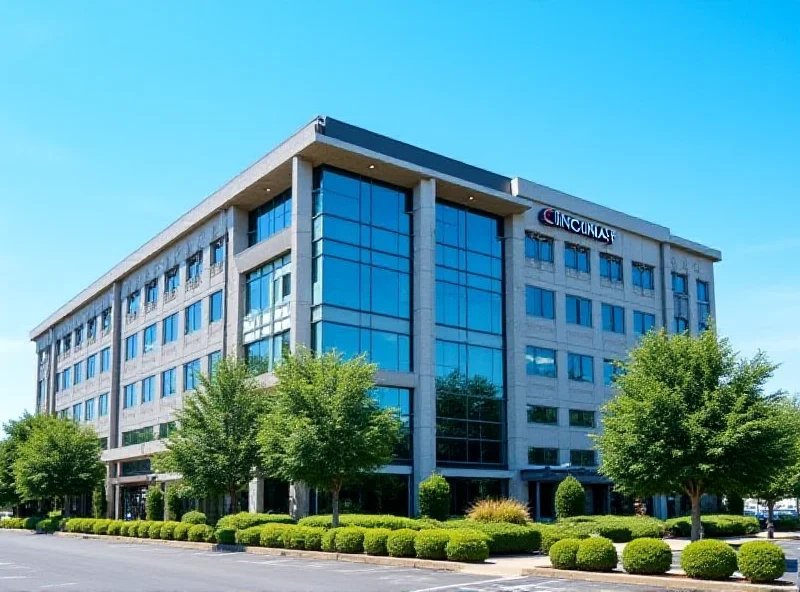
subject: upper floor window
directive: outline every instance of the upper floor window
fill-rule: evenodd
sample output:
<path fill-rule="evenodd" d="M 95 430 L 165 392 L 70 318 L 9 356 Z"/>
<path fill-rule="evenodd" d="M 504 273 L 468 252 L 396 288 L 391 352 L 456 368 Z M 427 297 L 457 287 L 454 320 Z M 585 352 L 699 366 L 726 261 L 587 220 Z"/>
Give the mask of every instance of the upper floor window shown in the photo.
<path fill-rule="evenodd" d="M 602 303 L 602 314 L 603 330 L 607 332 L 621 333 L 625 333 L 625 312 L 623 307 Z"/>
<path fill-rule="evenodd" d="M 208 373 L 211 377 L 214 373 L 217 365 L 220 361 L 222 359 L 222 355 L 221 351 L 215 351 L 208 355 Z"/>
<path fill-rule="evenodd" d="M 124 408 L 131 408 L 137 404 L 136 389 L 136 384 L 132 383 L 124 387 Z"/>
<path fill-rule="evenodd" d="M 74 334 L 74 339 L 75 347 L 77 348 L 81 346 L 83 342 L 84 329 L 83 325 L 82 325 L 75 329 Z"/>
<path fill-rule="evenodd" d="M 74 422 L 82 421 L 82 410 L 83 406 L 80 402 L 73 405 L 72 410 L 72 417 Z"/>
<path fill-rule="evenodd" d="M 528 375 L 534 375 L 554 378 L 557 376 L 556 353 L 553 349 L 530 346 L 526 346 L 526 371 Z"/>
<path fill-rule="evenodd" d="M 185 310 L 185 334 L 188 335 L 200 329 L 202 325 L 202 301 L 198 301 L 189 306 Z"/>
<path fill-rule="evenodd" d="M 554 407 L 537 405 L 527 405 L 527 420 L 529 423 L 554 424 L 558 424 L 558 408 Z"/>
<path fill-rule="evenodd" d="M 705 330 L 708 326 L 708 320 L 710 316 L 710 298 L 709 283 L 698 279 L 696 283 L 697 291 L 698 326 L 699 331 Z"/>
<path fill-rule="evenodd" d="M 616 360 L 604 359 L 603 366 L 604 386 L 612 386 L 616 377 L 622 373 L 622 368 Z"/>
<path fill-rule="evenodd" d="M 85 401 L 85 415 L 84 417 L 86 421 L 93 421 L 95 414 L 95 400 L 96 399 L 92 398 Z"/>
<path fill-rule="evenodd" d="M 679 294 L 688 294 L 687 277 L 685 274 L 672 273 L 672 289 L 674 293 Z"/>
<path fill-rule="evenodd" d="M 87 325 L 87 340 L 93 340 L 96 336 L 96 319 L 97 318 L 93 317 L 88 320 Z"/>
<path fill-rule="evenodd" d="M 162 382 L 161 389 L 161 397 L 164 398 L 174 395 L 177 391 L 176 371 L 175 367 L 162 372 L 161 381 Z"/>
<path fill-rule="evenodd" d="M 164 290 L 165 294 L 171 293 L 178 289 L 179 283 L 179 268 L 180 267 L 176 266 L 166 271 L 165 276 L 165 286 Z"/>
<path fill-rule="evenodd" d="M 143 336 L 143 353 L 148 353 L 152 351 L 155 347 L 157 336 L 157 324 L 153 323 L 144 329 Z"/>
<path fill-rule="evenodd" d="M 223 263 L 225 253 L 224 246 L 224 238 L 220 238 L 211 243 L 210 248 L 210 264 L 213 266 Z"/>
<path fill-rule="evenodd" d="M 154 279 L 148 283 L 145 288 L 145 304 L 151 306 L 157 303 L 158 297 L 158 279 Z"/>
<path fill-rule="evenodd" d="M 125 360 L 128 361 L 136 358 L 137 354 L 137 334 L 132 334 L 126 338 L 125 343 Z"/>
<path fill-rule="evenodd" d="M 548 237 L 537 234 L 526 234 L 525 241 L 525 254 L 526 258 L 530 258 L 542 262 L 553 263 L 553 239 Z"/>
<path fill-rule="evenodd" d="M 200 360 L 198 359 L 185 364 L 183 368 L 183 391 L 195 390 L 199 381 L 199 375 L 201 370 L 200 365 Z"/>
<path fill-rule="evenodd" d="M 76 385 L 82 382 L 83 376 L 83 362 L 77 362 L 74 366 L 74 384 Z"/>
<path fill-rule="evenodd" d="M 623 262 L 621 258 L 605 253 L 600 253 L 600 277 L 615 283 L 623 283 Z"/>
<path fill-rule="evenodd" d="M 142 379 L 142 390 L 141 397 L 142 403 L 147 403 L 153 400 L 155 395 L 155 376 L 150 376 Z"/>
<path fill-rule="evenodd" d="M 268 310 L 288 300 L 291 292 L 291 255 L 287 255 L 274 259 L 263 266 L 245 275 L 246 286 L 245 293 L 245 313 L 249 315 Z"/>
<path fill-rule="evenodd" d="M 174 313 L 164 319 L 162 324 L 163 342 L 165 344 L 176 341 L 178 336 L 178 314 Z"/>
<path fill-rule="evenodd" d="M 565 243 L 565 266 L 567 269 L 571 269 L 586 273 L 590 273 L 590 249 L 571 243 Z"/>
<path fill-rule="evenodd" d="M 569 412 L 569 425 L 572 427 L 576 427 L 595 428 L 595 411 L 570 409 Z"/>
<path fill-rule="evenodd" d="M 140 293 L 139 289 L 129 295 L 127 298 L 127 314 L 133 316 L 137 314 L 139 309 Z"/>
<path fill-rule="evenodd" d="M 109 307 L 102 311 L 101 316 L 101 323 L 102 331 L 104 335 L 110 331 L 111 325 L 111 308 Z"/>
<path fill-rule="evenodd" d="M 585 467 L 593 467 L 597 465 L 596 458 L 596 454 L 594 450 L 576 450 L 570 450 L 570 463 L 572 466 Z"/>
<path fill-rule="evenodd" d="M 650 331 L 655 325 L 655 315 L 650 313 L 646 313 L 639 311 L 634 311 L 634 333 L 641 335 L 643 335 Z"/>
<path fill-rule="evenodd" d="M 574 353 L 568 353 L 568 374 L 570 380 L 585 382 L 593 382 L 593 357 Z"/>
<path fill-rule="evenodd" d="M 554 466 L 559 464 L 558 458 L 559 452 L 557 448 L 529 447 L 528 452 L 528 463 L 533 465 Z"/>
<path fill-rule="evenodd" d="M 107 372 L 110 368 L 110 348 L 104 348 L 101 352 L 101 363 L 100 372 L 102 373 Z"/>
<path fill-rule="evenodd" d="M 89 379 L 93 378 L 96 374 L 96 370 L 97 354 L 93 354 L 87 358 L 86 365 L 87 363 L 86 370 L 86 378 Z"/>
<path fill-rule="evenodd" d="M 62 373 L 62 388 L 65 390 L 71 388 L 71 368 L 65 368 Z"/>
<path fill-rule="evenodd" d="M 566 295 L 566 307 L 567 323 L 571 324 L 575 324 L 587 327 L 592 327 L 592 302 L 588 299 L 570 295 Z"/>
<path fill-rule="evenodd" d="M 686 275 L 672 272 L 672 279 L 673 299 L 674 315 L 673 328 L 675 333 L 682 333 L 689 330 L 688 290 L 687 277 Z"/>
<path fill-rule="evenodd" d="M 249 247 L 268 238 L 283 229 L 292 225 L 292 206 L 291 189 L 288 189 L 270 201 L 249 213 L 249 224 L 248 237 Z"/>
<path fill-rule="evenodd" d="M 65 354 L 69 353 L 71 349 L 71 335 L 67 334 L 69 335 L 64 336 L 62 341 L 63 345 L 63 350 Z"/>
<path fill-rule="evenodd" d="M 223 306 L 222 299 L 223 293 L 221 290 L 214 293 L 209 297 L 209 322 L 212 323 L 222 319 Z"/>
<path fill-rule="evenodd" d="M 632 283 L 634 287 L 638 287 L 647 290 L 654 290 L 654 267 L 643 263 L 633 262 L 632 267 Z"/>
<path fill-rule="evenodd" d="M 549 319 L 554 319 L 554 292 L 542 288 L 531 286 L 526 286 L 526 315 Z"/>
<path fill-rule="evenodd" d="M 187 279 L 187 283 L 194 283 L 199 282 L 202 271 L 202 251 L 198 251 L 188 259 L 186 263 Z"/>
<path fill-rule="evenodd" d="M 108 415 L 108 393 L 104 393 L 99 395 L 98 400 L 98 416 L 102 417 Z"/>

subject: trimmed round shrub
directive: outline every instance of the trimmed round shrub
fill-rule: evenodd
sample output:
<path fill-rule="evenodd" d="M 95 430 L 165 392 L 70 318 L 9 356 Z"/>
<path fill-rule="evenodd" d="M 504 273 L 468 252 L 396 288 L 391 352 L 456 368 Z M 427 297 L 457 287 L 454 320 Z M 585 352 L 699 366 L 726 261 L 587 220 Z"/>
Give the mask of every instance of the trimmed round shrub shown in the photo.
<path fill-rule="evenodd" d="M 214 542 L 214 531 L 213 527 L 203 524 L 194 524 L 189 528 L 187 537 L 189 541 L 196 542 Z"/>
<path fill-rule="evenodd" d="M 137 527 L 136 536 L 140 538 L 149 538 L 149 529 L 152 523 L 151 521 L 145 521 L 147 520 L 139 522 Z"/>
<path fill-rule="evenodd" d="M 354 526 L 368 528 L 387 528 L 391 530 L 395 530 L 406 528 L 417 530 L 432 527 L 427 521 L 390 515 L 343 514 L 339 518 L 339 527 L 352 527 Z M 332 528 L 332 515 L 316 515 L 306 517 L 299 520 L 297 524 L 303 526 L 319 527 L 328 529 Z"/>
<path fill-rule="evenodd" d="M 611 540 L 603 537 L 592 537 L 580 541 L 576 557 L 576 565 L 579 570 L 586 571 L 598 571 L 600 572 L 611 571 L 617 566 L 618 560 L 618 556 L 615 548 Z"/>
<path fill-rule="evenodd" d="M 50 517 L 45 519 L 38 522 L 36 526 L 36 531 L 43 533 L 51 533 L 55 532 L 59 529 L 60 517 Z"/>
<path fill-rule="evenodd" d="M 161 539 L 161 531 L 163 527 L 164 523 L 163 521 L 153 521 L 148 531 L 148 537 L 151 539 Z"/>
<path fill-rule="evenodd" d="M 174 529 L 181 523 L 174 521 L 168 521 L 163 523 L 160 534 L 160 538 L 164 540 L 174 540 Z"/>
<path fill-rule="evenodd" d="M 445 548 L 447 559 L 454 561 L 469 562 L 484 562 L 489 556 L 489 548 L 484 536 L 479 533 L 466 530 L 454 530 L 450 535 L 450 539 Z"/>
<path fill-rule="evenodd" d="M 394 557 L 414 557 L 416 553 L 414 546 L 414 540 L 418 532 L 410 529 L 400 529 L 392 532 L 388 535 L 386 544 L 388 555 Z"/>
<path fill-rule="evenodd" d="M 365 532 L 363 544 L 365 552 L 370 555 L 387 555 L 387 538 L 392 531 L 388 529 L 380 528 L 378 529 L 369 529 Z"/>
<path fill-rule="evenodd" d="M 446 520 L 449 514 L 450 502 L 450 486 L 444 477 L 436 473 L 432 473 L 428 478 L 420 482 L 418 489 L 418 498 L 421 515 L 433 519 L 442 521 Z"/>
<path fill-rule="evenodd" d="M 241 545 L 256 546 L 260 545 L 260 537 L 263 526 L 256 526 L 241 530 L 235 532 L 235 542 Z"/>
<path fill-rule="evenodd" d="M 79 532 L 80 520 L 82 519 L 68 519 L 66 523 L 66 531 L 72 533 Z M 11 523 L 18 519 L 12 518 L 0 520 L 0 528 L 12 528 Z"/>
<path fill-rule="evenodd" d="M 119 536 L 121 533 L 121 529 L 125 522 L 121 520 L 114 520 L 108 525 L 107 530 L 107 535 Z"/>
<path fill-rule="evenodd" d="M 535 527 L 541 535 L 540 551 L 547 554 L 552 545 L 560 540 L 569 539 L 583 539 L 588 538 L 591 534 L 591 529 L 586 525 L 537 524 Z"/>
<path fill-rule="evenodd" d="M 364 535 L 364 529 L 356 527 L 346 527 L 340 529 L 335 538 L 335 547 L 337 551 L 341 553 L 354 554 L 363 553 L 364 549 L 363 545 Z"/>
<path fill-rule="evenodd" d="M 119 535 L 125 537 L 130 536 L 129 533 L 129 529 L 132 523 L 128 522 L 123 522 L 122 526 L 121 524 Z"/>
<path fill-rule="evenodd" d="M 270 524 L 261 526 L 260 543 L 261 546 L 272 548 L 284 548 L 283 535 L 284 530 L 290 527 L 290 525 L 278 524 Z"/>
<path fill-rule="evenodd" d="M 416 557 L 423 559 L 446 559 L 446 546 L 450 539 L 450 532 L 438 529 L 423 530 L 418 532 L 414 540 L 414 548 L 416 553 Z"/>
<path fill-rule="evenodd" d="M 146 518 L 150 521 L 164 521 L 164 494 L 160 485 L 155 484 L 148 487 L 146 495 Z"/>
<path fill-rule="evenodd" d="M 297 523 L 289 514 L 270 514 L 258 513 L 240 512 L 240 513 L 224 516 L 217 521 L 216 528 L 230 528 L 236 530 L 243 530 L 255 526 L 272 523 L 295 524 Z"/>
<path fill-rule="evenodd" d="M 688 577 L 703 579 L 727 579 L 737 570 L 737 558 L 736 553 L 730 545 L 719 540 L 705 539 L 688 544 L 681 554 L 681 567 Z"/>
<path fill-rule="evenodd" d="M 577 568 L 577 554 L 581 541 L 577 539 L 563 539 L 553 543 L 549 550 L 549 557 L 553 568 L 565 570 L 573 570 Z"/>
<path fill-rule="evenodd" d="M 304 527 L 290 525 L 285 528 L 282 535 L 282 538 L 285 548 L 290 549 L 296 549 L 301 550 L 305 549 L 305 538 Z"/>
<path fill-rule="evenodd" d="M 585 513 L 586 503 L 585 492 L 579 481 L 571 475 L 568 475 L 559 485 L 556 491 L 555 498 L 556 515 L 560 519 L 568 518 L 574 516 L 579 516 Z"/>
<path fill-rule="evenodd" d="M 190 511 L 183 515 L 181 522 L 192 524 L 206 524 L 206 516 L 204 513 L 197 511 Z"/>
<path fill-rule="evenodd" d="M 34 530 L 39 522 L 43 520 L 43 517 L 39 516 L 28 517 L 23 519 L 22 527 L 23 529 Z"/>
<path fill-rule="evenodd" d="M 762 582 L 771 582 L 781 577 L 785 570 L 785 555 L 783 550 L 775 544 L 764 541 L 751 541 L 741 545 L 738 555 L 738 569 L 746 578 L 755 583 Z"/>
<path fill-rule="evenodd" d="M 182 507 L 182 501 L 181 494 L 184 490 L 184 487 L 180 484 L 175 483 L 166 485 L 165 499 L 167 511 L 166 521 L 179 521 L 181 517 Z"/>
<path fill-rule="evenodd" d="M 668 544 L 662 540 L 653 538 L 641 538 L 628 543 L 623 550 L 622 557 L 623 568 L 627 573 L 649 575 L 666 573 L 670 569 L 672 562 L 672 552 Z"/>
<path fill-rule="evenodd" d="M 305 549 L 312 551 L 320 551 L 321 549 L 322 538 L 325 532 L 325 529 L 314 527 L 297 527 L 302 528 L 305 534 Z"/>
<path fill-rule="evenodd" d="M 328 552 L 335 552 L 335 540 L 338 532 L 341 528 L 331 528 L 325 532 L 321 540 L 321 550 Z"/>
<path fill-rule="evenodd" d="M 217 528 L 215 531 L 215 538 L 218 543 L 222 544 L 226 544 L 230 545 L 235 544 L 235 540 L 236 530 L 232 528 Z"/>
<path fill-rule="evenodd" d="M 529 522 L 530 517 L 527 505 L 515 499 L 507 498 L 499 499 L 487 499 L 479 500 L 472 504 L 467 513 L 467 518 L 473 521 L 491 523 L 509 523 L 521 525 L 525 525 Z"/>
<path fill-rule="evenodd" d="M 173 539 L 179 541 L 186 541 L 188 537 L 188 531 L 193 525 L 185 522 L 181 522 L 176 525 L 173 530 Z"/>

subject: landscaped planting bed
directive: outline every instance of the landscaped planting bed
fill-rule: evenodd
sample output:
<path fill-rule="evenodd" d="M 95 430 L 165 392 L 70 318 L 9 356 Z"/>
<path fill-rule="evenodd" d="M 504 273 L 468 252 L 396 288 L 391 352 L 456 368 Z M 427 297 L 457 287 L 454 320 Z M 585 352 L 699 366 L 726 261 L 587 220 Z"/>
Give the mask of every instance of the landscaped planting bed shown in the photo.
<path fill-rule="evenodd" d="M 700 517 L 704 538 L 742 536 L 754 534 L 760 532 L 760 525 L 757 518 L 750 516 L 726 515 L 709 515 Z M 681 517 L 671 519 L 666 522 L 667 531 L 671 536 L 680 537 L 689 537 L 691 533 L 691 517 Z"/>

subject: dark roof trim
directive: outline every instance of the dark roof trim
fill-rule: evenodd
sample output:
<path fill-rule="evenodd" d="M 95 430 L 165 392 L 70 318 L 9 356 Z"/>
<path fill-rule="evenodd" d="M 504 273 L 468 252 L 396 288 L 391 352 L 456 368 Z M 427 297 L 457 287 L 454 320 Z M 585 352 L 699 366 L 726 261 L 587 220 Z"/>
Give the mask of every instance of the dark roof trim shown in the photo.
<path fill-rule="evenodd" d="M 555 483 L 561 481 L 569 475 L 575 477 L 579 482 L 587 484 L 609 484 L 613 483 L 607 478 L 593 470 L 579 468 L 554 470 L 548 467 L 544 469 L 530 469 L 521 471 L 521 479 L 524 481 L 534 481 Z"/>
<path fill-rule="evenodd" d="M 323 117 L 319 122 L 317 128 L 319 133 L 376 152 L 423 167 L 504 193 L 511 193 L 511 178 L 506 177 L 420 148 L 329 117 Z"/>

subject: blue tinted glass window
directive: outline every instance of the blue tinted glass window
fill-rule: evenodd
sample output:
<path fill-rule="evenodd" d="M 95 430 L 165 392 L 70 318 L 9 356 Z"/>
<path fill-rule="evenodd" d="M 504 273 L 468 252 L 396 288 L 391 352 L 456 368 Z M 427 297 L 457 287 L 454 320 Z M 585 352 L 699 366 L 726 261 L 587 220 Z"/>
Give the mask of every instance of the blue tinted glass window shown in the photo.
<path fill-rule="evenodd" d="M 134 359 L 137 355 L 137 336 L 138 335 L 134 334 L 127 337 L 125 341 L 125 360 L 128 361 Z"/>
<path fill-rule="evenodd" d="M 525 241 L 525 257 L 542 262 L 553 263 L 553 240 L 552 238 L 534 234 L 526 234 Z"/>
<path fill-rule="evenodd" d="M 199 383 L 199 375 L 201 370 L 200 365 L 200 359 L 194 360 L 184 365 L 183 370 L 183 390 L 186 391 L 195 389 Z"/>
<path fill-rule="evenodd" d="M 533 375 L 556 378 L 557 374 L 556 363 L 556 351 L 552 349 L 532 346 L 526 346 L 526 370 L 528 375 Z"/>
<path fill-rule="evenodd" d="M 209 322 L 213 323 L 222 319 L 222 291 L 218 291 L 209 297 Z"/>
<path fill-rule="evenodd" d="M 83 415 L 82 411 L 83 407 L 82 403 L 78 403 L 73 405 L 72 410 L 72 417 L 75 422 L 81 421 L 83 419 Z"/>
<path fill-rule="evenodd" d="M 570 295 L 566 295 L 566 307 L 567 323 L 590 327 L 592 326 L 592 305 L 591 300 Z"/>
<path fill-rule="evenodd" d="M 155 376 L 151 376 L 142 380 L 142 390 L 141 397 L 142 403 L 146 403 L 151 401 L 154 399 L 155 391 Z"/>
<path fill-rule="evenodd" d="M 154 349 L 156 342 L 157 330 L 157 325 L 154 323 L 144 329 L 143 336 L 143 352 L 146 353 L 150 352 Z"/>
<path fill-rule="evenodd" d="M 71 368 L 66 368 L 62 373 L 63 389 L 67 389 L 71 388 L 72 383 L 71 378 Z"/>
<path fill-rule="evenodd" d="M 210 250 L 211 265 L 216 265 L 222 263 L 224 259 L 224 238 L 220 238 L 211 243 Z"/>
<path fill-rule="evenodd" d="M 158 280 L 156 279 L 148 283 L 145 288 L 145 300 L 146 304 L 151 305 L 155 304 L 158 299 Z"/>
<path fill-rule="evenodd" d="M 163 343 L 166 344 L 177 340 L 178 332 L 178 314 L 174 313 L 163 320 L 162 332 L 163 334 Z"/>
<path fill-rule="evenodd" d="M 274 259 L 263 266 L 247 274 L 245 278 L 245 308 L 247 316 L 270 310 L 275 306 L 285 303 L 289 298 L 291 287 L 291 256 L 287 255 Z"/>
<path fill-rule="evenodd" d="M 565 268 L 588 273 L 590 272 L 590 252 L 588 248 L 570 243 L 565 243 Z"/>
<path fill-rule="evenodd" d="M 179 284 L 179 269 L 177 265 L 169 270 L 165 274 L 165 293 L 172 293 L 178 288 Z"/>
<path fill-rule="evenodd" d="M 136 389 L 136 384 L 129 384 L 124 387 L 124 395 L 123 404 L 124 408 L 131 408 L 137 404 Z"/>
<path fill-rule="evenodd" d="M 81 383 L 83 378 L 83 363 L 79 362 L 75 364 L 73 369 L 74 373 L 74 384 L 76 385 Z"/>
<path fill-rule="evenodd" d="M 202 301 L 199 301 L 189 306 L 185 310 L 185 321 L 184 326 L 186 335 L 190 334 L 200 329 L 202 325 Z"/>
<path fill-rule="evenodd" d="M 526 313 L 531 316 L 549 319 L 554 319 L 554 299 L 555 295 L 553 291 L 547 290 L 542 288 L 531 286 L 526 286 Z"/>
<path fill-rule="evenodd" d="M 688 294 L 687 283 L 687 279 L 685 275 L 674 273 L 672 275 L 672 287 L 673 291 L 679 294 Z"/>
<path fill-rule="evenodd" d="M 641 335 L 645 334 L 655 326 L 655 315 L 638 311 L 634 311 L 634 333 Z"/>
<path fill-rule="evenodd" d="M 601 253 L 600 256 L 600 276 L 609 281 L 615 283 L 623 283 L 623 263 L 621 258 L 609 254 Z"/>
<path fill-rule="evenodd" d="M 202 273 L 202 251 L 200 251 L 188 258 L 186 263 L 187 281 L 190 282 L 199 280 Z"/>
<path fill-rule="evenodd" d="M 104 348 L 101 352 L 101 365 L 100 372 L 102 373 L 107 372 L 110 368 L 110 348 Z"/>
<path fill-rule="evenodd" d="M 593 357 L 572 353 L 568 353 L 568 371 L 569 379 L 572 380 L 584 382 L 593 382 Z"/>
<path fill-rule="evenodd" d="M 269 337 L 266 337 L 252 343 L 245 345 L 245 359 L 249 362 L 258 362 L 265 365 L 264 371 L 272 371 L 274 367 L 282 358 L 285 352 L 290 346 L 290 332 L 286 331 Z"/>
<path fill-rule="evenodd" d="M 352 358 L 367 352 L 369 360 L 379 365 L 382 369 L 405 372 L 410 371 L 410 340 L 408 335 L 394 333 L 329 322 L 323 322 L 314 324 L 314 346 L 316 351 L 339 351 L 346 358 Z"/>
<path fill-rule="evenodd" d="M 216 351 L 209 354 L 208 359 L 208 372 L 209 376 L 213 375 L 215 371 L 217 365 L 221 359 L 222 355 L 221 351 Z"/>
<path fill-rule="evenodd" d="M 174 367 L 163 372 L 161 376 L 161 397 L 164 398 L 174 395 L 177 391 L 176 370 Z"/>
<path fill-rule="evenodd" d="M 108 415 L 108 393 L 104 393 L 98 396 L 98 415 L 101 417 Z"/>
<path fill-rule="evenodd" d="M 650 290 L 654 290 L 654 267 L 645 264 L 634 262 L 632 266 L 632 282 L 634 286 L 644 289 Z"/>
<path fill-rule="evenodd" d="M 96 374 L 97 355 L 93 354 L 87 358 L 86 374 L 86 378 L 89 379 L 93 378 Z"/>
<path fill-rule="evenodd" d="M 84 417 L 86 421 L 90 421 L 94 419 L 95 413 L 95 401 L 93 397 L 92 399 L 88 399 L 85 403 L 85 415 Z"/>
<path fill-rule="evenodd" d="M 624 319 L 625 315 L 623 307 L 606 304 L 602 304 L 602 312 L 603 330 L 607 332 L 621 333 L 625 333 L 625 324 Z"/>
<path fill-rule="evenodd" d="M 137 291 L 129 295 L 127 299 L 127 314 L 134 315 L 138 312 L 139 308 L 140 293 L 137 289 Z"/>
<path fill-rule="evenodd" d="M 249 245 L 252 246 L 266 239 L 280 231 L 292 225 L 292 206 L 291 189 L 288 189 L 265 204 L 250 212 L 248 236 Z"/>
<path fill-rule="evenodd" d="M 395 410 L 401 422 L 401 438 L 395 448 L 394 455 L 394 462 L 409 462 L 412 458 L 413 450 L 412 439 L 413 425 L 412 412 L 413 408 L 411 390 L 402 388 L 388 387 L 377 387 L 373 392 L 376 400 L 381 408 Z"/>
<path fill-rule="evenodd" d="M 596 458 L 594 450 L 570 450 L 570 464 L 573 466 L 578 466 L 591 467 L 596 466 Z"/>

